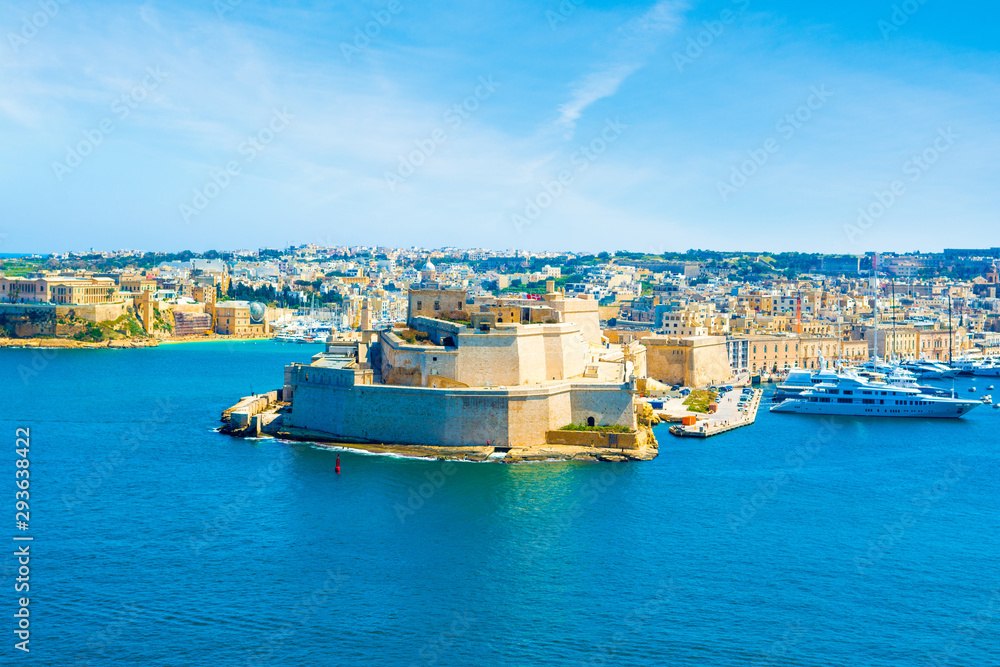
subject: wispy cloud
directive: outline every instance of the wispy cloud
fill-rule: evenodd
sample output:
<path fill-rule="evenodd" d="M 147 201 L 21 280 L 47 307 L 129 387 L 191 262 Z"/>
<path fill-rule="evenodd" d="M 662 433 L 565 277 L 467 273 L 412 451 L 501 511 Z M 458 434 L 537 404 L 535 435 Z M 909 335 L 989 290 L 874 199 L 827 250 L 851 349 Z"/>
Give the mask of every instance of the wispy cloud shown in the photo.
<path fill-rule="evenodd" d="M 588 107 L 597 101 L 614 95 L 625 80 L 643 66 L 663 37 L 676 31 L 683 21 L 683 14 L 688 8 L 687 3 L 680 0 L 660 0 L 642 15 L 629 21 L 618 29 L 609 62 L 599 69 L 587 75 L 574 89 L 570 100 L 559 106 L 559 116 L 555 125 L 564 131 L 567 138 L 572 138 L 577 121 Z"/>

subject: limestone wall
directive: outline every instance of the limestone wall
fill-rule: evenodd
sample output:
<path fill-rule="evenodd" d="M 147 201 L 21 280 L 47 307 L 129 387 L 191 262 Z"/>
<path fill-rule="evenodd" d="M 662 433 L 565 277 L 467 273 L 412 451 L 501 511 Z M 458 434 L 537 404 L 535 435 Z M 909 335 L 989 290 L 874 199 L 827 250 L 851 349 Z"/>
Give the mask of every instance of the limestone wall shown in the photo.
<path fill-rule="evenodd" d="M 571 413 L 569 423 L 587 424 L 589 418 L 594 418 L 594 425 L 621 425 L 632 429 L 636 428 L 635 408 L 632 394 L 624 389 L 625 385 L 618 391 L 609 391 L 600 386 L 580 384 L 576 386 L 571 396 Z"/>
<path fill-rule="evenodd" d="M 390 332 L 382 332 L 380 339 L 380 364 L 381 379 L 384 384 L 414 386 L 429 386 L 432 377 L 442 377 L 453 381 L 457 381 L 457 366 L 458 354 L 456 349 L 437 346 L 413 345 L 406 343 Z"/>
<path fill-rule="evenodd" d="M 429 387 L 432 378 L 439 377 L 446 380 L 434 384 L 451 386 L 508 387 L 538 384 L 555 380 L 566 380 L 583 375 L 588 345 L 577 324 L 498 325 L 486 332 L 452 323 L 416 316 L 412 326 L 428 333 L 433 342 L 449 341 L 449 346 L 409 345 L 390 332 L 383 332 L 380 337 L 382 355 L 380 369 L 383 384 Z"/>
<path fill-rule="evenodd" d="M 437 317 L 443 312 L 464 310 L 466 298 L 466 292 L 462 290 L 428 289 L 410 289 L 408 293 L 408 322 L 412 326 L 416 317 Z"/>
<path fill-rule="evenodd" d="M 488 440 L 499 446 L 536 446 L 544 443 L 546 432 L 592 415 L 599 424 L 618 424 L 635 428 L 633 396 L 624 385 L 601 386 L 567 383 L 545 387 L 507 389 L 431 388 L 376 385 L 348 385 L 348 372 L 307 366 L 296 366 L 291 369 L 291 382 L 294 389 L 293 407 L 285 422 L 288 426 L 322 432 L 349 441 L 446 446 L 483 446 Z"/>
<path fill-rule="evenodd" d="M 590 299 L 567 298 L 551 301 L 546 304 L 561 312 L 563 321 L 575 324 L 580 327 L 586 341 L 600 344 L 602 336 L 602 331 L 600 327 L 600 318 L 597 301 Z"/>
<path fill-rule="evenodd" d="M 631 449 L 636 448 L 639 443 L 639 437 L 637 433 L 608 433 L 585 431 L 572 431 L 554 430 L 547 433 L 547 441 L 551 444 L 559 444 L 575 446 L 608 447 Z"/>
<path fill-rule="evenodd" d="M 522 379 L 517 336 L 498 333 L 503 329 L 495 329 L 489 334 L 470 333 L 461 335 L 459 339 L 459 354 L 455 379 L 470 386 L 515 386 L 521 384 Z M 515 325 L 510 325 L 510 331 L 516 330 Z"/>
<path fill-rule="evenodd" d="M 95 323 L 110 320 L 115 320 L 126 313 L 129 306 L 125 301 L 116 303 L 81 305 L 71 306 L 75 313 L 76 317 Z"/>
<path fill-rule="evenodd" d="M 459 357 L 456 379 L 470 386 L 516 386 L 577 377 L 583 375 L 586 345 L 577 326 L 569 324 L 546 324 L 542 325 L 500 325 L 487 335 L 468 329 L 459 336 Z"/>
<path fill-rule="evenodd" d="M 466 327 L 463 325 L 443 320 L 435 319 L 431 317 L 418 316 L 411 318 L 410 326 L 421 331 L 428 333 L 432 341 L 437 345 L 445 345 L 447 340 L 449 344 L 457 344 L 457 337 Z"/>
<path fill-rule="evenodd" d="M 648 338 L 644 341 L 647 350 L 646 357 L 648 377 L 667 384 L 684 384 L 688 365 L 688 355 L 689 349 L 678 346 L 668 346 L 662 339 Z"/>
<path fill-rule="evenodd" d="M 732 377 L 732 371 L 730 366 L 724 337 L 704 336 L 681 338 L 655 337 L 646 337 L 642 341 L 646 348 L 646 364 L 648 377 L 669 384 L 681 384 L 694 387 L 701 387 L 724 382 Z"/>
<path fill-rule="evenodd" d="M 569 384 L 562 387 L 545 391 L 515 392 L 510 395 L 507 405 L 510 441 L 513 446 L 545 444 L 545 432 L 570 423 L 572 396 L 572 390 Z"/>

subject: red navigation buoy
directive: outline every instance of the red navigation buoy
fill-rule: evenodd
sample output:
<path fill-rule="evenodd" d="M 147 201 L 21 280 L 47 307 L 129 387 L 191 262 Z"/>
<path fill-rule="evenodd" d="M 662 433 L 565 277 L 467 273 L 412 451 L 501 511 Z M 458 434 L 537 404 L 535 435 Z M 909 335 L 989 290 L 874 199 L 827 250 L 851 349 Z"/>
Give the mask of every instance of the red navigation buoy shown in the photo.
<path fill-rule="evenodd" d="M 337 457 L 335 470 L 337 474 L 340 474 L 341 470 L 340 465 L 339 453 Z"/>

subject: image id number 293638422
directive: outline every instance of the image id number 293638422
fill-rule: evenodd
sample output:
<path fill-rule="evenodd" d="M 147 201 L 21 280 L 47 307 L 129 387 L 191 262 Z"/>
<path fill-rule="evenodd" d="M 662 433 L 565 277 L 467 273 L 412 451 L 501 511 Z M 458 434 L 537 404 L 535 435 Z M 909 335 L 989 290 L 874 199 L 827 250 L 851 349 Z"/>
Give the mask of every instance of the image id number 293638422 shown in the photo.
<path fill-rule="evenodd" d="M 14 633 L 19 641 L 15 642 L 14 648 L 29 653 L 30 629 L 30 616 L 29 607 L 30 599 L 26 596 L 30 589 L 30 542 L 34 539 L 29 535 L 30 507 L 29 478 L 30 428 L 18 428 L 15 433 L 15 487 L 15 524 L 18 534 L 13 537 L 15 544 L 14 556 L 17 561 L 14 591 L 19 595 L 26 595 L 17 598 L 15 617 L 17 624 Z"/>

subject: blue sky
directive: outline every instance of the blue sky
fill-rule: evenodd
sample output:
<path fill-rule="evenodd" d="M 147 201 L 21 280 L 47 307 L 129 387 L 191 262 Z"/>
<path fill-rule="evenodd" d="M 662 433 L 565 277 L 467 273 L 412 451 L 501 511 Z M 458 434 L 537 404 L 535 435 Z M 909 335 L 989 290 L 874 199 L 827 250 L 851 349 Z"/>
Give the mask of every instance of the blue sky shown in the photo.
<path fill-rule="evenodd" d="M 130 3 L 36 0 L 3 3 L 0 15 L 0 252 L 46 252 L 90 249 L 230 249 L 305 243 L 546 249 L 671 251 L 692 248 L 829 252 L 900 251 L 999 245 L 1000 60 L 995 29 L 1000 11 L 993 3 L 881 2 L 800 3 L 751 0 L 700 2 L 427 2 L 287 3 L 232 0 Z"/>

